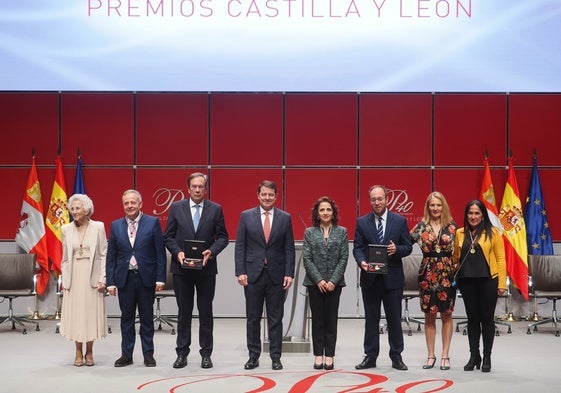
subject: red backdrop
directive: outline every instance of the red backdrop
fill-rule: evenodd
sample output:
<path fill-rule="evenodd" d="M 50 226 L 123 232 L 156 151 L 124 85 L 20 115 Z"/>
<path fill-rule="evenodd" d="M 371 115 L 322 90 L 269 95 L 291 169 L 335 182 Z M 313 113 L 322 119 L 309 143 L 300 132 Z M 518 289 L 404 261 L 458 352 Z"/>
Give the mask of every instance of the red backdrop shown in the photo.
<path fill-rule="evenodd" d="M 352 238 L 356 217 L 369 211 L 367 191 L 372 184 L 383 184 L 392 190 L 390 208 L 408 218 L 411 227 L 421 218 L 426 195 L 434 189 L 444 192 L 451 206 L 454 217 L 461 226 L 464 206 L 469 199 L 478 197 L 483 170 L 483 154 L 488 151 L 498 205 L 502 198 L 506 175 L 505 165 L 508 152 L 512 152 L 522 200 L 526 199 L 534 149 L 538 154 L 542 187 L 553 239 L 561 242 L 561 208 L 555 199 L 561 190 L 561 156 L 558 152 L 561 117 L 561 94 L 325 93 L 196 93 L 0 92 L 0 128 L 3 138 L 0 157 L 0 174 L 4 188 L 0 198 L 5 215 L 0 230 L 0 240 L 14 240 L 26 180 L 31 162 L 31 152 L 35 149 L 44 205 L 48 205 L 54 178 L 56 154 L 61 151 L 69 196 L 72 189 L 78 148 L 83 158 L 86 190 L 96 204 L 94 218 L 109 223 L 123 214 L 120 199 L 123 190 L 136 187 L 144 196 L 144 212 L 160 216 L 164 227 L 170 202 L 186 196 L 185 178 L 194 170 L 210 174 L 209 197 L 223 205 L 230 238 L 234 239 L 240 211 L 257 205 L 256 186 L 263 178 L 276 181 L 280 189 L 278 206 L 293 214 L 295 237 L 301 240 L 304 228 L 310 224 L 310 210 L 317 197 L 328 195 L 339 203 L 341 224 L 348 227 Z"/>

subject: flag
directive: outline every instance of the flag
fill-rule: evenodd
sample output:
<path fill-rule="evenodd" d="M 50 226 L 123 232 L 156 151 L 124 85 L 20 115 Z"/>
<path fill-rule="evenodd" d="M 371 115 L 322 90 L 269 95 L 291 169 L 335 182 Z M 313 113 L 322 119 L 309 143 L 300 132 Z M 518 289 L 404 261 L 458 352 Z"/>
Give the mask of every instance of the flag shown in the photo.
<path fill-rule="evenodd" d="M 78 154 L 77 163 L 74 182 L 73 193 L 74 194 L 86 194 L 82 173 L 82 160 L 80 154 Z"/>
<path fill-rule="evenodd" d="M 49 280 L 48 256 L 44 222 L 43 219 L 43 208 L 41 192 L 35 162 L 35 158 L 33 155 L 32 166 L 27 181 L 22 204 L 20 222 L 15 238 L 16 244 L 28 253 L 36 254 L 40 270 L 36 290 L 38 295 L 42 295 L 47 287 Z"/>
<path fill-rule="evenodd" d="M 51 271 L 61 273 L 62 248 L 62 233 L 61 229 L 62 225 L 69 222 L 68 202 L 62 162 L 60 155 L 55 159 L 56 167 L 56 172 L 49 206 L 46 215 L 46 235 L 48 251 L 48 255 L 51 262 Z"/>
<path fill-rule="evenodd" d="M 525 224 L 523 214 L 518 187 L 511 158 L 509 158 L 507 180 L 499 214 L 500 221 L 503 227 L 503 235 L 505 247 L 505 255 L 508 275 L 512 281 L 520 291 L 526 300 L 528 300 L 528 256 Z"/>
<path fill-rule="evenodd" d="M 480 199 L 484 204 L 488 213 L 492 225 L 498 228 L 501 233 L 503 229 L 499 219 L 499 213 L 497 208 L 493 184 L 492 182 L 490 169 L 487 156 L 485 156 L 484 161 L 484 173 L 480 193 Z"/>
<path fill-rule="evenodd" d="M 546 213 L 546 209 L 541 187 L 538 170 L 537 159 L 534 154 L 533 163 L 533 167 L 528 195 L 526 202 L 524 214 L 526 225 L 528 246 L 529 254 L 540 255 L 554 255 L 552 239 Z"/>

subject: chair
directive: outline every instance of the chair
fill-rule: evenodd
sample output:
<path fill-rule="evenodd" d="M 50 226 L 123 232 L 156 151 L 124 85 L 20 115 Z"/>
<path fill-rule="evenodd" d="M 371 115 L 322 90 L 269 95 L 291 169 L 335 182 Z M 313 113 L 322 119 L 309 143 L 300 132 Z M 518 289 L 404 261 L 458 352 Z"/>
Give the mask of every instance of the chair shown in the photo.
<path fill-rule="evenodd" d="M 560 337 L 559 321 L 556 308 L 556 301 L 561 299 L 561 255 L 529 255 L 529 273 L 531 277 L 532 289 L 530 296 L 536 299 L 544 299 L 552 301 L 552 314 L 551 318 L 544 318 L 543 320 L 529 324 L 527 334 L 531 334 L 531 331 L 537 331 L 539 325 L 551 323 L 555 326 L 555 336 Z"/>
<path fill-rule="evenodd" d="M 23 328 L 23 334 L 27 334 L 26 323 L 30 323 L 35 324 L 35 330 L 39 332 L 39 323 L 28 318 L 15 316 L 13 308 L 13 299 L 20 297 L 24 297 L 35 296 L 35 274 L 36 254 L 0 254 L 0 298 L 8 299 L 9 303 L 8 316 L 0 317 L 0 324 L 6 322 L 12 325 L 14 331 L 17 325 Z"/>
<path fill-rule="evenodd" d="M 162 322 L 170 327 L 171 327 L 171 334 L 174 335 L 176 334 L 175 327 L 172 322 L 177 322 L 176 317 L 165 316 L 161 314 L 161 310 L 160 305 L 161 300 L 168 297 L 175 297 L 175 293 L 173 289 L 173 276 L 170 270 L 171 259 L 171 255 L 167 252 L 166 280 L 165 285 L 163 290 L 156 292 L 155 300 L 156 304 L 154 319 L 154 323 L 158 323 L 158 330 L 162 330 Z"/>
<path fill-rule="evenodd" d="M 408 304 L 409 300 L 419 297 L 419 292 L 418 275 L 420 264 L 422 260 L 422 255 L 410 255 L 402 259 L 405 279 L 402 298 L 404 301 L 404 305 L 403 314 L 401 320 L 406 323 L 407 326 L 408 336 L 412 336 L 412 332 L 411 323 L 417 323 L 417 331 L 421 331 L 421 326 L 425 322 L 422 320 L 410 317 Z M 380 334 L 387 328 L 387 324 L 385 324 L 380 327 Z"/>

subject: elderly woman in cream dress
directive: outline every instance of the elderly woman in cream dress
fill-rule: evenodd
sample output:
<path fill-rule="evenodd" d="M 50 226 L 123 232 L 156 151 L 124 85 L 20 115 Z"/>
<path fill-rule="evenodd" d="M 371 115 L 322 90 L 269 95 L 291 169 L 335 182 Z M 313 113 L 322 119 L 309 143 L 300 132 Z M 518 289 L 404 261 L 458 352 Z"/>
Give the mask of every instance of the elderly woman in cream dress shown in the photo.
<path fill-rule="evenodd" d="M 93 353 L 93 341 L 105 337 L 108 329 L 105 305 L 105 291 L 106 275 L 105 271 L 107 242 L 105 230 L 103 222 L 96 221 L 89 219 L 94 211 L 93 201 L 86 195 L 82 194 L 76 194 L 69 197 L 68 205 L 74 221 L 62 226 L 62 239 L 63 255 L 61 264 L 63 295 L 62 310 L 60 331 L 61 335 L 75 342 L 75 356 L 74 365 L 78 367 L 85 365 L 94 366 Z M 83 346 L 86 342 L 86 350 L 84 355 Z"/>

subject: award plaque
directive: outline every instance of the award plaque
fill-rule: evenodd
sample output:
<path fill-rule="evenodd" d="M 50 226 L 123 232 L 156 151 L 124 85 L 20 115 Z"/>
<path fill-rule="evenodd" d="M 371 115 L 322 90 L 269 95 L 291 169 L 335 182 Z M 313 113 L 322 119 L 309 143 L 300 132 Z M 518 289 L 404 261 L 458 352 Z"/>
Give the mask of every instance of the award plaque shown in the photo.
<path fill-rule="evenodd" d="M 203 265 L 203 257 L 202 253 L 204 250 L 205 242 L 200 240 L 185 240 L 184 249 L 185 258 L 184 259 L 182 265 L 183 268 L 196 269 L 202 269 Z"/>
<path fill-rule="evenodd" d="M 388 274 L 388 268 L 387 264 L 388 262 L 387 245 L 380 245 L 368 244 L 368 265 L 367 272 L 373 274 Z"/>

